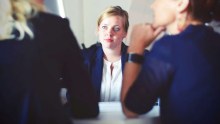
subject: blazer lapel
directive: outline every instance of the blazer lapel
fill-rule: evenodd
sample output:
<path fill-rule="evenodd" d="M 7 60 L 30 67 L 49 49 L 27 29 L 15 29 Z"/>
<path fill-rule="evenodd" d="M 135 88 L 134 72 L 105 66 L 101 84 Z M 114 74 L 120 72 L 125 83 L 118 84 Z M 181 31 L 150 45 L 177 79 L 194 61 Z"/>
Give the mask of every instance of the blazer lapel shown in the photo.
<path fill-rule="evenodd" d="M 102 79 L 103 65 L 103 51 L 101 47 L 101 46 L 97 49 L 95 59 L 94 57 L 93 65 L 91 70 L 93 71 L 92 74 L 92 82 L 94 83 L 95 89 L 97 89 L 98 96 L 100 97 L 101 83 Z"/>

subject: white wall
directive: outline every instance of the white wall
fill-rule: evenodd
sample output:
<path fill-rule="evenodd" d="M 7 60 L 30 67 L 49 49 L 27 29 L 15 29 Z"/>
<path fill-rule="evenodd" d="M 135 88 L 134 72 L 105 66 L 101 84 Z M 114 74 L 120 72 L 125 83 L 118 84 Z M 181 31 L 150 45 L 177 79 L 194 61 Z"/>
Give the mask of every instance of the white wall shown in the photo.
<path fill-rule="evenodd" d="M 84 35 L 84 15 L 83 10 L 84 12 L 83 8 L 84 8 L 83 4 L 83 0 L 63 0 L 66 17 L 70 20 L 70 25 L 79 43 L 82 43 Z"/>
<path fill-rule="evenodd" d="M 54 8 L 55 6 L 60 7 L 57 5 L 61 1 L 63 1 L 65 15 L 70 21 L 70 25 L 75 35 L 78 40 L 79 44 L 84 43 L 86 47 L 88 47 L 92 44 L 96 43 L 98 39 L 96 35 L 96 20 L 97 20 L 100 13 L 107 7 L 111 5 L 118 5 L 122 7 L 124 9 L 128 11 L 129 15 L 129 19 L 130 25 L 128 35 L 124 42 L 127 44 L 129 43 L 129 34 L 133 24 L 141 22 L 151 21 L 152 19 L 152 13 L 149 7 L 151 3 L 154 0 L 45 0 L 45 3 L 51 11 L 51 12 L 57 14 L 61 15 L 60 14 L 57 9 Z"/>

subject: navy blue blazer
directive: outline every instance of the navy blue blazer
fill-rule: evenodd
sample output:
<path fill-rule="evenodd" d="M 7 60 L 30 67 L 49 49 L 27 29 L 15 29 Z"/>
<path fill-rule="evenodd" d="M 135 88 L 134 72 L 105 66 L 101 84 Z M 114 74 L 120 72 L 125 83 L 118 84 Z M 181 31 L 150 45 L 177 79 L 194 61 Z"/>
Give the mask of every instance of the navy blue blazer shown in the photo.
<path fill-rule="evenodd" d="M 89 75 L 83 68 L 83 59 L 81 55 L 81 51 L 75 38 L 69 26 L 68 20 L 54 15 L 44 13 L 40 13 L 35 17 L 31 19 L 27 22 L 31 25 L 35 35 L 34 40 L 26 37 L 21 41 L 17 41 L 16 39 L 11 39 L 0 41 L 0 124 L 72 124 L 72 119 L 67 114 L 61 103 L 60 94 L 60 89 L 64 86 L 68 89 L 69 93 L 71 113 L 76 117 L 96 117 L 99 111 L 98 106 L 98 101 L 89 79 Z"/>
<path fill-rule="evenodd" d="M 83 50 L 84 63 L 86 68 L 89 72 L 91 77 L 92 83 L 95 88 L 99 99 L 100 99 L 101 82 L 102 80 L 103 64 L 103 60 L 104 52 L 103 52 L 101 43 L 98 43 L 93 45 L 88 48 L 84 49 Z M 123 74 L 124 67 L 126 60 L 126 55 L 128 46 L 127 46 L 123 43 L 122 42 L 121 49 L 121 56 L 122 72 Z M 145 54 L 149 52 L 146 49 L 145 53 L 146 52 Z"/>
<path fill-rule="evenodd" d="M 212 30 L 208 27 L 203 25 L 196 25 L 198 26 L 189 25 L 184 31 L 177 35 L 166 35 L 157 41 L 148 55 L 143 67 L 144 73 L 141 73 L 129 90 L 124 104 L 132 111 L 141 114 L 143 114 L 151 110 L 158 97 L 160 98 L 160 115 L 163 124 L 220 124 L 220 58 L 220 35 Z"/>

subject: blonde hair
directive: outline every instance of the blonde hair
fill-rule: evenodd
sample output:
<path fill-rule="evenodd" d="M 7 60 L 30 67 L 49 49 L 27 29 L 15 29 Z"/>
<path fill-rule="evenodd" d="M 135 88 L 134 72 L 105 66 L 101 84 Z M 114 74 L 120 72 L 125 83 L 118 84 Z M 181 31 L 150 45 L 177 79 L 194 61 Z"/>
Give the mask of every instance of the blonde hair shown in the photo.
<path fill-rule="evenodd" d="M 4 11 L 3 15 L 0 20 L 0 26 L 2 26 L 0 29 L 2 30 L 0 33 L 0 40 L 6 39 L 10 39 L 15 38 L 19 40 L 22 40 L 25 36 L 26 33 L 30 38 L 34 38 L 34 36 L 33 32 L 30 28 L 27 23 L 28 19 L 32 18 L 34 16 L 41 10 L 43 11 L 43 7 L 40 7 L 42 6 L 38 4 L 33 1 L 29 0 L 9 0 L 10 2 L 10 7 L 5 9 L 8 9 Z M 20 35 L 16 36 L 14 35 L 13 32 L 14 29 L 18 31 Z"/>
<path fill-rule="evenodd" d="M 100 15 L 97 21 L 97 27 L 99 27 L 99 26 L 104 19 L 112 16 L 119 16 L 123 18 L 124 20 L 123 26 L 126 33 L 128 31 L 129 25 L 129 18 L 128 13 L 125 9 L 124 11 L 120 6 L 110 6 L 106 8 Z"/>

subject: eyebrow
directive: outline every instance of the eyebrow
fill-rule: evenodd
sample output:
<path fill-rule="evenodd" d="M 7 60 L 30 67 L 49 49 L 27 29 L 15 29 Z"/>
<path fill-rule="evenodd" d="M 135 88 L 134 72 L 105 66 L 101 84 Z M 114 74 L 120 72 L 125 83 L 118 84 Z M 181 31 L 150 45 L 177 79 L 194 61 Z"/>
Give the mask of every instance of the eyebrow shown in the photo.
<path fill-rule="evenodd" d="M 114 25 L 111 27 L 122 27 L 119 25 Z M 99 26 L 108 26 L 108 24 L 102 24 Z"/>

